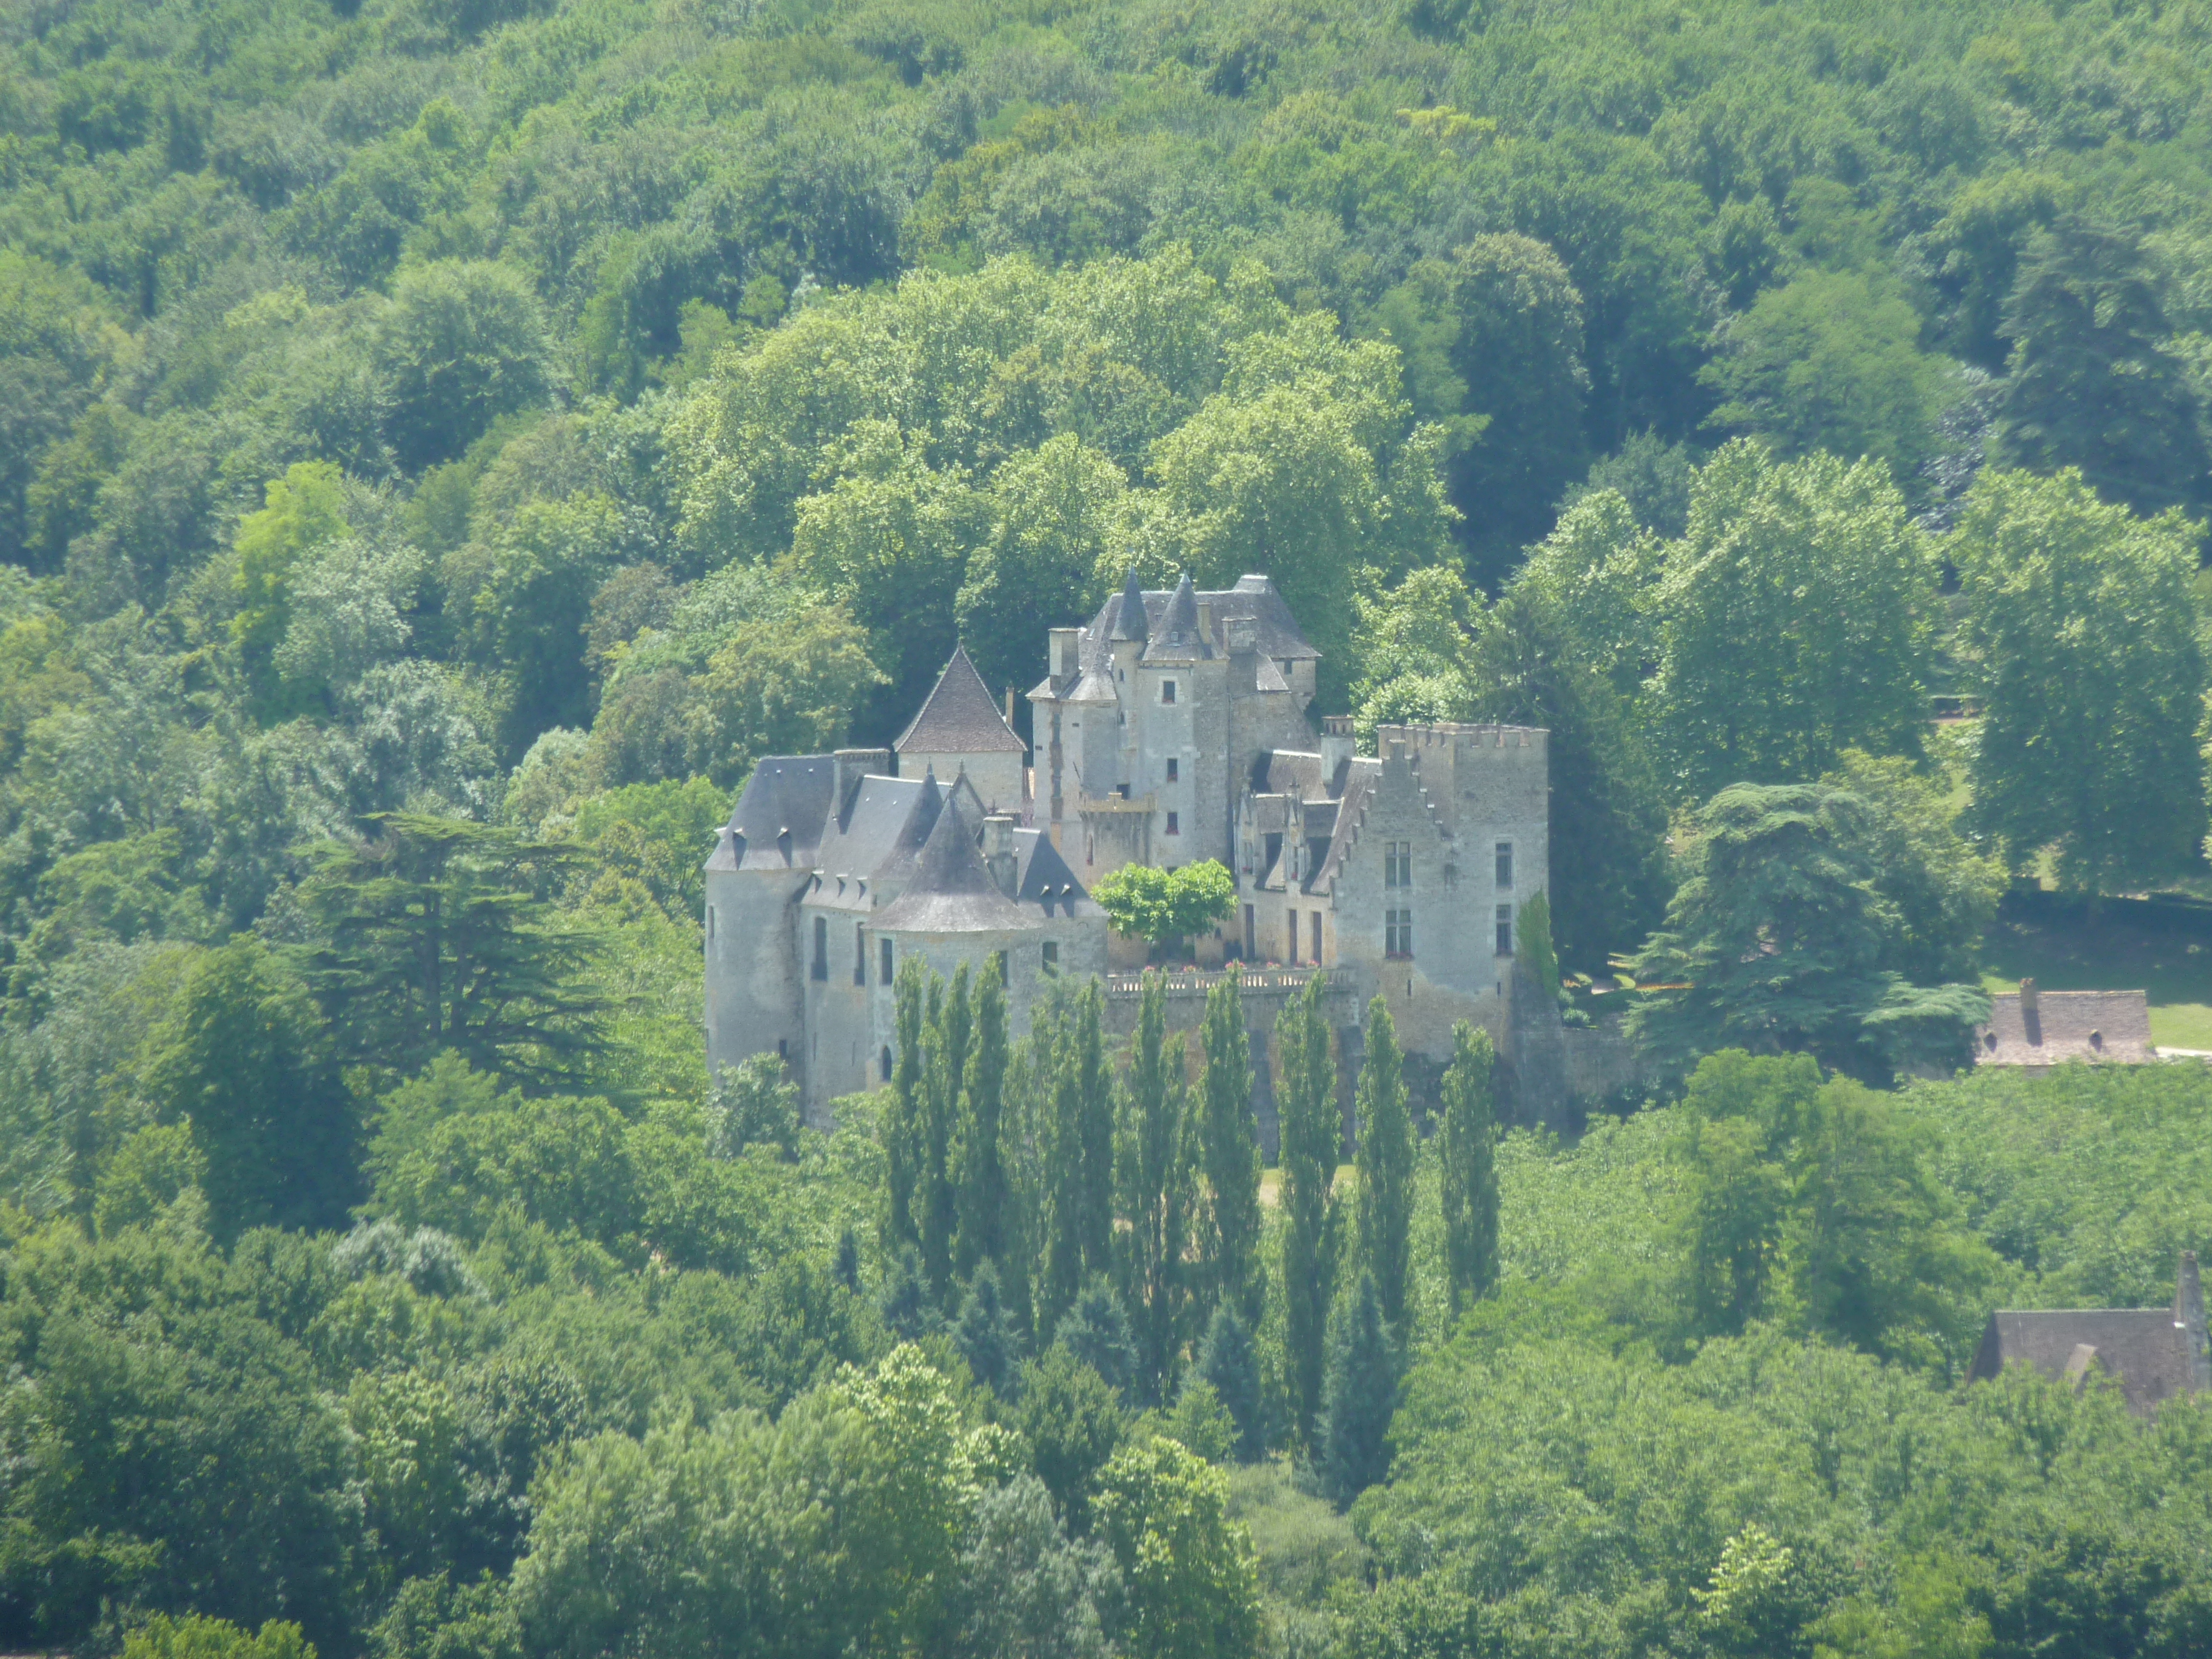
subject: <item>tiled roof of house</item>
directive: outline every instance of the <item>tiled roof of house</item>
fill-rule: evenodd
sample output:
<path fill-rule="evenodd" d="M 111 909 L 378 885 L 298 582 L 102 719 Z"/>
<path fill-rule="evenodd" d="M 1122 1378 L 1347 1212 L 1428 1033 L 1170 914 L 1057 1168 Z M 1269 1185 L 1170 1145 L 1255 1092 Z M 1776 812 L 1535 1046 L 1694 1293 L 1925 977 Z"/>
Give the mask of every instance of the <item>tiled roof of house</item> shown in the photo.
<path fill-rule="evenodd" d="M 2021 993 L 1994 995 L 1990 1022 L 1976 1032 L 1975 1055 L 1978 1064 L 2047 1066 L 2075 1059 L 2091 1063 L 2140 1063 L 2157 1058 L 2150 1039 L 2146 994 L 2142 990 L 2092 991 L 2038 991 L 2028 980 Z"/>
<path fill-rule="evenodd" d="M 894 745 L 899 753 L 975 754 L 988 752 L 1025 752 L 1025 745 L 1007 724 L 963 647 L 957 647 L 916 717 Z"/>
<path fill-rule="evenodd" d="M 1255 649 L 1273 661 L 1316 660 L 1322 654 L 1306 637 L 1270 577 L 1248 574 L 1230 589 L 1193 591 L 1194 605 L 1203 601 L 1211 617 L 1214 637 L 1210 642 L 1217 651 L 1226 650 L 1224 624 L 1231 619 L 1249 618 L 1255 624 Z M 1133 574 L 1121 592 L 1109 598 L 1085 631 L 1081 666 L 1087 672 L 1097 672 L 1110 656 L 1110 643 L 1116 640 L 1147 641 L 1159 631 L 1181 589 L 1139 591 Z"/>

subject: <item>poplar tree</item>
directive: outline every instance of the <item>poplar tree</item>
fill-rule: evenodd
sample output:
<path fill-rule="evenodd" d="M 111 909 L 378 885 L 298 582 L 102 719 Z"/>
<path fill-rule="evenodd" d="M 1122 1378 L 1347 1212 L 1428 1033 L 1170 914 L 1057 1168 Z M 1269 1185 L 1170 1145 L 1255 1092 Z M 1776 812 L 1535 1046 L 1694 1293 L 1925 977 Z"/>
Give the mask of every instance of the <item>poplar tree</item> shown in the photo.
<path fill-rule="evenodd" d="M 1050 1235 L 1048 1242 L 1042 1316 L 1048 1326 L 1072 1304 L 1089 1277 L 1112 1270 L 1115 1135 L 1112 1073 L 1106 1061 L 1103 1032 L 1103 993 L 1095 977 L 1079 996 L 1073 1018 L 1061 1023 L 1054 1054 L 1051 1096 L 1050 1155 L 1045 1176 L 1050 1193 Z"/>
<path fill-rule="evenodd" d="M 1414 1148 L 1401 1054 L 1395 1036 L 1395 1025 L 1383 999 L 1378 994 L 1370 1004 L 1364 1036 L 1365 1054 L 1357 1089 L 1358 1190 L 1357 1204 L 1361 1268 L 1373 1278 L 1383 1321 L 1403 1336 L 1407 1285 Z"/>
<path fill-rule="evenodd" d="M 973 1273 L 980 1261 L 1005 1261 L 1010 1192 L 1002 1142 L 1005 1087 L 1010 1056 L 1006 991 L 1001 974 L 995 966 L 981 975 L 974 1006 L 974 1028 L 963 1079 L 958 1126 L 957 1237 L 957 1264 L 963 1278 Z"/>
<path fill-rule="evenodd" d="M 926 1004 L 931 976 L 921 957 L 908 955 L 899 966 L 894 987 L 894 1010 L 896 1054 L 891 1084 L 890 1109 L 881 1128 L 887 1165 L 887 1209 L 884 1220 L 886 1252 L 895 1257 L 902 1245 L 919 1248 L 920 1232 L 914 1204 L 923 1161 L 923 1085 Z"/>
<path fill-rule="evenodd" d="M 1441 1203 L 1450 1314 L 1455 1322 L 1467 1306 L 1491 1292 L 1498 1275 L 1498 1200 L 1495 1163 L 1494 1045 L 1487 1030 L 1461 1020 L 1454 1027 L 1454 1056 L 1443 1078 L 1443 1116 L 1440 1129 Z"/>
<path fill-rule="evenodd" d="M 1207 1197 L 1198 1236 L 1205 1304 L 1195 1315 L 1203 1321 L 1221 1307 L 1233 1310 L 1248 1328 L 1257 1323 L 1263 1288 L 1257 1270 L 1261 1159 L 1252 1109 L 1253 1071 L 1237 975 L 1233 969 L 1208 994 L 1202 1036 L 1204 1063 L 1200 1079 L 1199 1154 Z"/>
<path fill-rule="evenodd" d="M 1280 1140 L 1281 1204 L 1285 1221 L 1282 1251 L 1285 1346 L 1295 1433 L 1303 1441 L 1310 1436 L 1321 1403 L 1329 1309 L 1341 1238 L 1341 1212 L 1332 1188 L 1343 1141 L 1332 1036 L 1321 1005 L 1325 981 L 1317 975 L 1279 1016 L 1275 1029 L 1280 1069 L 1277 1094 Z"/>
<path fill-rule="evenodd" d="M 1123 1087 L 1115 1158 L 1121 1212 L 1130 1225 L 1123 1242 L 1122 1283 L 1136 1338 L 1139 1391 L 1154 1404 L 1165 1399 L 1177 1337 L 1188 1234 L 1187 1099 L 1182 1037 L 1166 1038 L 1164 980 L 1157 972 L 1145 975 L 1138 1024 Z"/>
<path fill-rule="evenodd" d="M 933 1289 L 941 1300 L 951 1287 L 957 1215 L 953 1157 L 960 1085 L 964 1073 L 972 1024 L 969 969 L 964 963 L 956 972 L 947 994 L 933 975 L 924 1068 L 922 1158 L 916 1204 L 923 1265 Z"/>
<path fill-rule="evenodd" d="M 1380 1297 L 1371 1273 L 1363 1271 L 1354 1291 L 1340 1309 L 1333 1339 L 1316 1462 L 1324 1489 L 1340 1509 L 1347 1508 L 1359 1492 L 1385 1477 L 1389 1460 L 1389 1431 L 1397 1400 L 1395 1334 L 1382 1316 Z"/>

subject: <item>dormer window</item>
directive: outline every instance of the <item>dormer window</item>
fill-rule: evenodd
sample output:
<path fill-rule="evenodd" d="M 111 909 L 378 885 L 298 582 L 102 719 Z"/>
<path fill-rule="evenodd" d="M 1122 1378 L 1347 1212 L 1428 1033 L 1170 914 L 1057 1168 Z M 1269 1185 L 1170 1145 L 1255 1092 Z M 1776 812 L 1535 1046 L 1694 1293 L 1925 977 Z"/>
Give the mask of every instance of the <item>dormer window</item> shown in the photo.
<path fill-rule="evenodd" d="M 1177 682 L 1173 679 L 1166 679 L 1162 682 L 1161 690 L 1161 701 L 1163 704 L 1172 705 L 1177 702 Z"/>

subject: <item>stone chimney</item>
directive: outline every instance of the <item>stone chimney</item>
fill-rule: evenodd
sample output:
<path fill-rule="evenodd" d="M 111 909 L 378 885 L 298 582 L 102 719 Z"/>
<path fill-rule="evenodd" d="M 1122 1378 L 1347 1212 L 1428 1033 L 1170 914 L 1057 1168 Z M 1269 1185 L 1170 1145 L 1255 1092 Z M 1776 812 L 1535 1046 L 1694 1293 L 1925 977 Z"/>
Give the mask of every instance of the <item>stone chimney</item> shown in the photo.
<path fill-rule="evenodd" d="M 1257 628 L 1255 619 L 1247 617 L 1231 617 L 1224 619 L 1223 630 L 1230 663 L 1230 688 L 1234 692 L 1249 692 L 1256 690 L 1259 660 L 1257 651 Z"/>
<path fill-rule="evenodd" d="M 983 842 L 984 863 L 993 881 L 1005 896 L 1012 901 L 1018 890 L 1018 864 L 1014 848 L 1014 832 L 1017 821 L 1012 815 L 995 814 L 985 817 Z"/>
<path fill-rule="evenodd" d="M 2024 1039 L 2030 1045 L 2041 1046 L 2038 987 L 2033 977 L 2026 977 L 2021 981 L 2018 993 Z"/>
<path fill-rule="evenodd" d="M 842 817 L 848 811 L 854 790 L 864 775 L 896 776 L 896 757 L 890 749 L 846 749 L 834 752 L 836 797 L 832 809 Z"/>
<path fill-rule="evenodd" d="M 1324 778 L 1332 787 L 1338 773 L 1354 757 L 1355 741 L 1352 716 L 1335 715 L 1323 717 L 1321 752 Z"/>
<path fill-rule="evenodd" d="M 1066 684 L 1076 678 L 1079 671 L 1079 629 L 1070 627 L 1049 629 L 1048 672 L 1057 689 L 1065 690 Z"/>
<path fill-rule="evenodd" d="M 2189 1388 L 2197 1392 L 2212 1390 L 2212 1348 L 2209 1348 L 2206 1315 L 2197 1259 L 2194 1251 L 2185 1251 L 2181 1255 L 2173 1317 L 2178 1334 L 2186 1346 L 2189 1364 Z"/>

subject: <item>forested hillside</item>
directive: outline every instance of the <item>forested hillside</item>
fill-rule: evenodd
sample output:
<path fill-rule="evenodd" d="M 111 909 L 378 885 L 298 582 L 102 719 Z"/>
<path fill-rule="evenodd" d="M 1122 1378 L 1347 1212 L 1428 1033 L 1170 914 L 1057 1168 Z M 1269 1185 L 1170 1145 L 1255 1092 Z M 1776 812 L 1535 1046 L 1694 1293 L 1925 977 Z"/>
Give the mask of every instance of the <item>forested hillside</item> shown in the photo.
<path fill-rule="evenodd" d="M 2109 1390 L 1958 1381 L 1990 1308 L 2169 1299 L 2179 1251 L 2208 1249 L 2202 1073 L 1894 1085 L 1959 1061 L 1997 895 L 2022 876 L 2095 900 L 2202 877 L 2200 520 L 2212 498 L 2212 14 L 2197 5 L 1434 0 L 1362 10 L 1289 1 L 19 0 L 0 9 L 0 1644 L 155 1659 L 682 1654 L 2187 1655 L 2212 1647 L 2212 1414 L 2187 1404 L 2138 1425 Z M 1279 1170 L 1261 1179 L 1241 1030 L 1109 1053 L 1081 988 L 1026 1037 L 987 984 L 903 988 L 913 1066 L 818 1133 L 769 1066 L 709 1085 L 702 1057 L 698 864 L 756 758 L 894 735 L 959 640 L 996 692 L 1042 677 L 1047 628 L 1186 568 L 1204 586 L 1269 571 L 1323 653 L 1317 714 L 1525 720 L 1553 731 L 1551 915 L 1570 1020 L 1623 974 L 1663 1079 L 1652 1105 L 1569 1146 L 1495 1127 L 1487 1050 L 1468 1032 L 1438 1122 L 1413 1122 L 1385 1030 L 1370 1029 L 1355 1170 L 1323 1106 L 1328 1033 L 1308 1029 Z"/>

